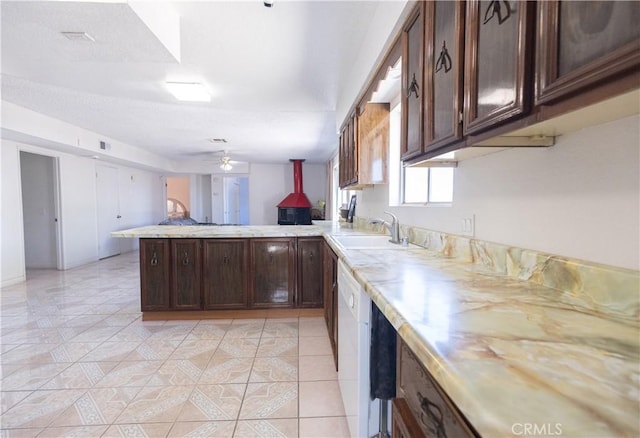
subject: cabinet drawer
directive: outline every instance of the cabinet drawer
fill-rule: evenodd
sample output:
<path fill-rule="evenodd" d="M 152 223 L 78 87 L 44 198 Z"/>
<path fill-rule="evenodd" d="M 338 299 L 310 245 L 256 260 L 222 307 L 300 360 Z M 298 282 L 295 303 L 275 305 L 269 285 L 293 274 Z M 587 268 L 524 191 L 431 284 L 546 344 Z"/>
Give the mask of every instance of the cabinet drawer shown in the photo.
<path fill-rule="evenodd" d="M 398 337 L 398 397 L 404 398 L 409 409 L 415 418 L 416 422 L 426 437 L 473 437 L 477 436 L 467 424 L 462 415 L 430 375 L 417 360 L 415 356 L 402 340 Z"/>

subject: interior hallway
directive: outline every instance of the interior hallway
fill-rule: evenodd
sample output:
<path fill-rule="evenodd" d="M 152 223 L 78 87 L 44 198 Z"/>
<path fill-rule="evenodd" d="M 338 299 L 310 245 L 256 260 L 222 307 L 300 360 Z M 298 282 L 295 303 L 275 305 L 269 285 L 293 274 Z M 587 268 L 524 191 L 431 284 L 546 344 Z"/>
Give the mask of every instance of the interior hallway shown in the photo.
<path fill-rule="evenodd" d="M 138 253 L 129 253 L 66 271 L 44 270 L 28 271 L 26 283 L 0 289 L 1 329 L 1 414 L 0 419 L 1 437 L 259 437 L 332 437 L 349 436 L 324 318 L 306 318 L 182 321 L 142 321 L 140 311 Z"/>

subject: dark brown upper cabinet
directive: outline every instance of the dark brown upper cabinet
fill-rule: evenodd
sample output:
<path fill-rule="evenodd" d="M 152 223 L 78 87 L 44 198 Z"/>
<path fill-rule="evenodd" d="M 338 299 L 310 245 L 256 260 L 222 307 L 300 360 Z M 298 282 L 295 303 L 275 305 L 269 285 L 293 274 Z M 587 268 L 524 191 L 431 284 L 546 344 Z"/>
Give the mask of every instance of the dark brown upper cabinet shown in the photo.
<path fill-rule="evenodd" d="M 203 241 L 203 290 L 204 306 L 205 310 L 246 308 L 248 303 L 248 239 L 208 239 Z"/>
<path fill-rule="evenodd" d="M 170 245 L 168 239 L 150 239 L 140 238 L 140 270 L 141 292 L 141 311 L 154 311 L 169 310 L 170 306 L 169 280 L 170 270 Z"/>
<path fill-rule="evenodd" d="M 530 109 L 532 89 L 532 47 L 534 31 L 533 23 L 535 3 L 527 1 L 516 1 L 499 0 L 487 1 L 471 0 L 467 2 L 465 48 L 465 87 L 464 110 L 464 134 L 475 134 L 516 119 L 527 114 Z"/>
<path fill-rule="evenodd" d="M 251 260 L 251 277 L 252 281 L 250 307 L 292 307 L 294 302 L 296 270 L 296 238 L 261 238 L 250 240 Z"/>
<path fill-rule="evenodd" d="M 405 160 L 421 154 L 423 150 L 423 97 L 424 89 L 423 85 L 424 45 L 424 15 L 425 2 L 420 1 L 410 15 L 402 31 L 402 81 L 401 94 L 402 113 L 401 136 L 401 158 Z"/>
<path fill-rule="evenodd" d="M 358 179 L 357 144 L 356 140 L 357 124 L 357 120 L 355 112 L 348 117 L 342 128 L 339 143 L 339 185 L 341 189 L 357 183 Z"/>
<path fill-rule="evenodd" d="M 425 77 L 426 89 L 424 94 L 425 102 L 425 119 L 424 123 L 425 145 L 425 153 L 456 142 L 462 140 L 462 120 L 463 102 L 464 48 L 465 20 L 464 1 L 445 1 L 426 2 L 425 9 L 426 24 L 425 41 Z"/>
<path fill-rule="evenodd" d="M 200 239 L 171 239 L 171 306 L 173 309 L 188 310 L 196 310 L 202 308 L 201 297 L 201 254 Z"/>
<path fill-rule="evenodd" d="M 637 69 L 640 65 L 640 1 L 564 1 L 550 0 L 537 3 L 538 23 L 536 53 L 536 104 L 547 104 L 591 87 L 600 85 L 619 76 Z"/>

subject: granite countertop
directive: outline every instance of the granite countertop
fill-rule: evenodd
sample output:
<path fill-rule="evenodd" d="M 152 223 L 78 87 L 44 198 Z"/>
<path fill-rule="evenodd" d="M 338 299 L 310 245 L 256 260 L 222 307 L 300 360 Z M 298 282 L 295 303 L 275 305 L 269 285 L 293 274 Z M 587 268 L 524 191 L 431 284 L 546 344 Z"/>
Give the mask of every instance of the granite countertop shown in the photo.
<path fill-rule="evenodd" d="M 338 243 L 336 236 L 363 233 L 331 223 L 317 226 L 295 227 L 266 226 L 248 227 L 211 227 L 217 230 L 199 230 L 206 227 L 148 227 L 114 233 L 120 237 L 275 237 L 323 235 L 413 351 L 478 432 L 485 437 L 526 436 L 525 429 L 537 434 L 582 437 L 640 436 L 640 349 L 637 299 L 618 312 L 614 303 L 611 311 L 598 305 L 593 298 L 494 273 L 481 265 L 461 261 L 421 247 L 401 248 L 350 249 Z M 612 287 L 609 282 L 601 281 L 601 290 Z M 631 286 L 637 277 L 632 273 Z"/>

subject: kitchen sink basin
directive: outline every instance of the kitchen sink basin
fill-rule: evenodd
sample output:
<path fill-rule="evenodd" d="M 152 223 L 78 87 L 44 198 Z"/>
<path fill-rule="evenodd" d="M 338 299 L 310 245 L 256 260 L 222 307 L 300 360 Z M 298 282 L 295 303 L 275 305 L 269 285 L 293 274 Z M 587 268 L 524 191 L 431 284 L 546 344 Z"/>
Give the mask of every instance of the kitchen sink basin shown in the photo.
<path fill-rule="evenodd" d="M 374 249 L 395 249 L 418 248 L 418 246 L 411 244 L 407 246 L 403 246 L 400 244 L 395 244 L 390 242 L 390 236 L 384 235 L 346 235 L 342 236 L 333 236 L 333 238 L 338 244 L 346 249 L 365 249 L 369 248 Z"/>

